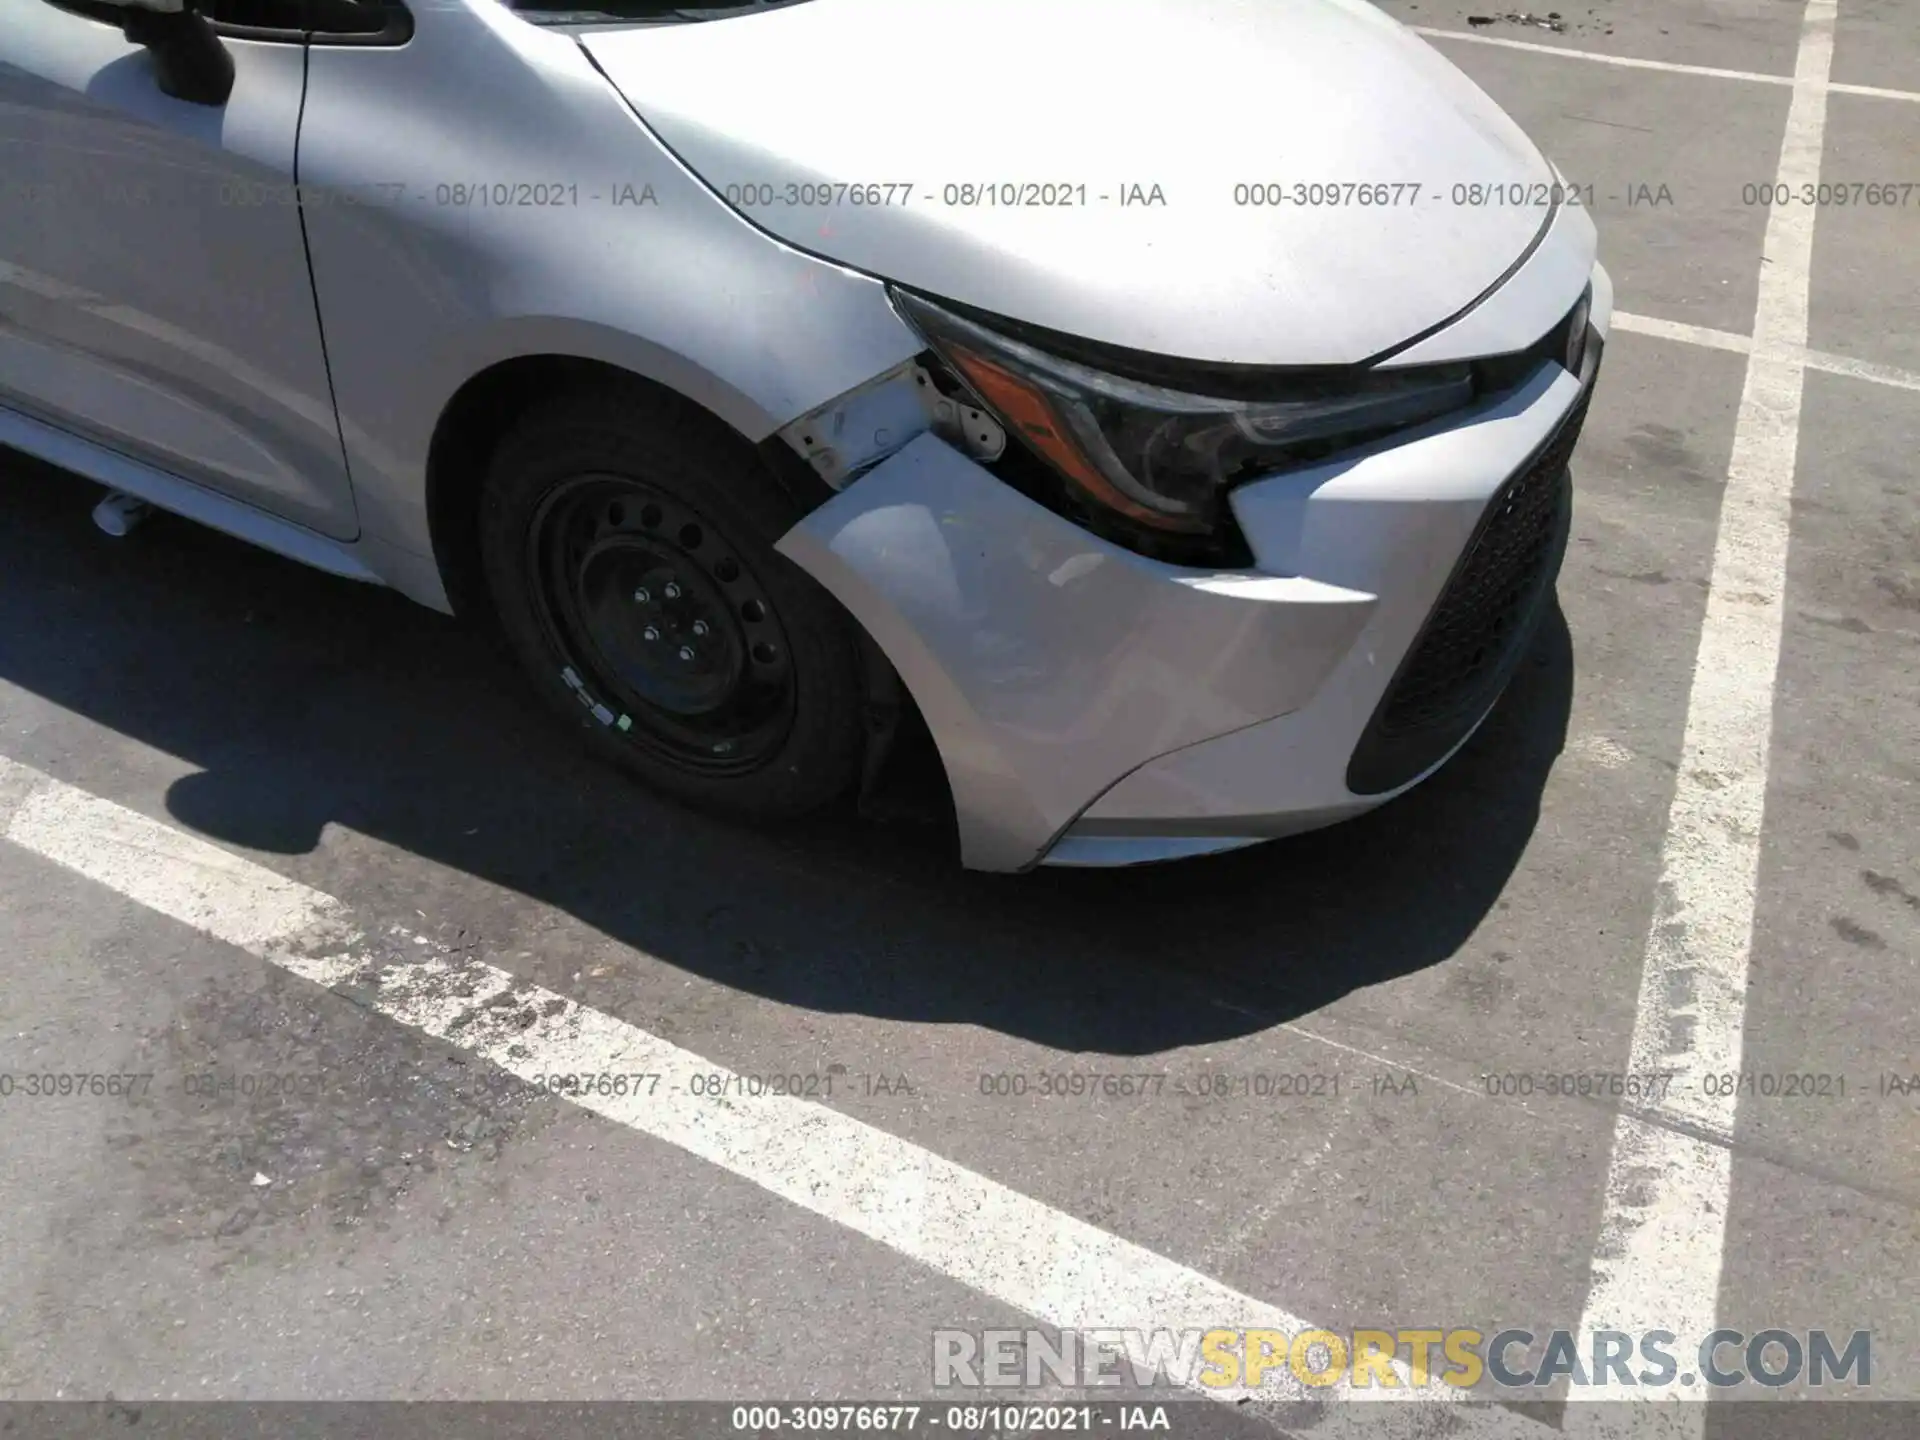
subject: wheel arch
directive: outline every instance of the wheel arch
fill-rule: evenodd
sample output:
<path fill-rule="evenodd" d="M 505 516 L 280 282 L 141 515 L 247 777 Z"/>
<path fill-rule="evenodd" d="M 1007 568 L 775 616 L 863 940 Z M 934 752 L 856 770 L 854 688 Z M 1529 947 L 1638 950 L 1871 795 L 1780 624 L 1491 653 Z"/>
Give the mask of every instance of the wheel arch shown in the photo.
<path fill-rule="evenodd" d="M 755 453 L 793 495 L 802 514 L 831 495 L 811 469 L 773 433 L 771 420 L 759 416 L 760 437 L 746 434 L 735 421 L 748 419 L 746 411 L 729 419 L 680 390 L 629 367 L 598 357 L 562 352 L 517 354 L 491 363 L 468 377 L 443 404 L 428 441 L 425 469 L 426 522 L 433 558 L 453 612 L 460 618 L 490 621 L 493 616 L 480 570 L 477 523 L 487 466 L 498 444 L 525 415 L 563 393 L 626 389 L 665 401 L 686 416 L 686 423 L 708 429 Z"/>
<path fill-rule="evenodd" d="M 763 417 L 757 439 L 683 391 L 620 363 L 574 352 L 513 354 L 472 373 L 446 400 L 432 429 L 425 465 L 426 524 L 433 560 L 453 614 L 497 633 L 498 624 L 480 560 L 479 518 L 485 475 L 494 450 L 522 417 L 561 394 L 579 390 L 625 388 L 663 398 L 693 423 L 723 434 L 733 443 L 751 450 L 795 501 L 795 515 L 804 516 L 832 498 L 834 491 L 776 432 L 786 417 Z M 901 682 L 893 662 L 857 616 L 847 616 L 860 641 L 869 720 L 869 762 L 861 786 L 863 804 L 880 783 L 881 770 L 906 736 L 910 749 L 933 748 L 915 702 Z M 945 765 L 936 765 L 938 794 L 932 803 L 945 813 L 952 807 Z M 758 411 L 742 397 L 743 415 Z"/>

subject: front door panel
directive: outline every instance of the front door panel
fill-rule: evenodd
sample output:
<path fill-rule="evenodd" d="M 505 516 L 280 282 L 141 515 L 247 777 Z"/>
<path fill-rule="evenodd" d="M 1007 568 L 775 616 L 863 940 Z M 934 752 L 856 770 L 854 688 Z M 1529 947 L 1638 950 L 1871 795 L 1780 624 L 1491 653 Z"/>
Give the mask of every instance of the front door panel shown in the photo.
<path fill-rule="evenodd" d="M 358 530 L 333 405 L 292 179 L 306 62 L 301 44 L 226 38 L 237 75 L 225 106 L 195 105 L 160 93 L 148 54 L 111 25 L 38 0 L 0 1 L 0 401 L 337 539 L 354 539 Z"/>

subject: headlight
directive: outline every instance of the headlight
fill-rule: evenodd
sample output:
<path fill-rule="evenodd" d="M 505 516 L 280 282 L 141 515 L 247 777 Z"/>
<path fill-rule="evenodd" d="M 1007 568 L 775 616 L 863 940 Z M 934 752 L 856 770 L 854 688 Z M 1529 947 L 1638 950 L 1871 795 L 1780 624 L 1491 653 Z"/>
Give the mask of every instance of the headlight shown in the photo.
<path fill-rule="evenodd" d="M 1408 370 L 1276 377 L 1272 398 L 1219 398 L 1132 380 L 1037 349 L 906 292 L 894 290 L 893 299 L 901 314 L 1015 434 L 1087 500 L 1141 525 L 1174 535 L 1210 535 L 1222 524 L 1225 493 L 1237 482 L 1458 409 L 1473 398 L 1472 368 L 1464 364 Z"/>

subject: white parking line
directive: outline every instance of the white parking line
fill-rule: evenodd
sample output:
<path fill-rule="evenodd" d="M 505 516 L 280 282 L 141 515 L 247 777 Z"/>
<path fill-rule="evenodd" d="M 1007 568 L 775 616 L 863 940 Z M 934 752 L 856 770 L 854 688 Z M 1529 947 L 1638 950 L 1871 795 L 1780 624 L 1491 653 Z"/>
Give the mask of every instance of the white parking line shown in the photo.
<path fill-rule="evenodd" d="M 1799 346 L 1776 346 L 1766 352 L 1773 358 L 1797 359 L 1803 368 L 1911 390 L 1920 390 L 1920 372 Z M 1612 320 L 1614 330 L 1747 355 L 1755 351 L 1753 337 L 1732 332 L 1615 310 Z"/>
<path fill-rule="evenodd" d="M 1800 77 L 1655 60 L 1481 34 L 1442 27 L 1411 25 L 1405 27 L 1422 36 L 1629 68 L 1780 86 L 1801 86 Z M 1823 80 L 1820 87 L 1828 93 L 1920 103 L 1920 91 Z"/>
<path fill-rule="evenodd" d="M 1901 89 L 1843 82 L 1830 82 L 1826 88 L 1830 94 L 1841 94 L 1869 98 L 1877 98 L 1920 103 L 1920 92 Z"/>
<path fill-rule="evenodd" d="M 1920 373 L 1878 363 L 1860 360 L 1820 351 L 1807 351 L 1804 358 L 1805 368 L 1912 390 L 1920 390 Z"/>
<path fill-rule="evenodd" d="M 1615 310 L 1612 319 L 1612 327 L 1620 331 L 1749 355 L 1753 347 L 1751 336 L 1696 325 Z"/>
<path fill-rule="evenodd" d="M 1739 1070 L 1782 621 L 1790 515 L 1805 367 L 1814 209 L 1790 206 L 1772 210 L 1766 232 L 1753 338 L 1720 517 L 1712 572 L 1631 1044 L 1631 1070 L 1674 1074 L 1660 1111 L 1717 1135 L 1734 1134 L 1738 1092 L 1704 1083 L 1706 1077 Z M 1600 1237 L 1581 1332 L 1584 1355 L 1597 1329 L 1707 1334 L 1716 1320 L 1732 1169 L 1729 1149 L 1625 1114 L 1617 1120 Z M 1808 0 L 1776 180 L 1794 188 L 1819 181 L 1836 9 L 1835 0 Z M 1692 1409 L 1687 1419 L 1703 1426 L 1705 1409 Z M 1646 1392 L 1619 1387 L 1614 1395 L 1635 1398 Z"/>
<path fill-rule="evenodd" d="M 1137 1329 L 1269 1328 L 1295 1334 L 1318 1326 L 833 1109 L 791 1097 L 734 1093 L 737 1077 L 723 1067 L 631 1025 L 403 931 L 369 933 L 340 901 L 185 833 L 0 756 L 0 837 L 161 913 L 342 995 L 403 1025 L 474 1054 L 523 1079 L 558 1073 L 629 1076 L 624 1093 L 567 1095 L 575 1105 L 679 1148 L 1052 1326 Z M 1308 1388 L 1276 1370 L 1258 1389 L 1196 1389 L 1209 1399 L 1295 1405 L 1320 1401 L 1449 1401 L 1459 1396 L 1445 1387 L 1415 1391 L 1406 1366 L 1396 1366 L 1403 1388 Z M 1429 1405 L 1334 1404 L 1308 1426 L 1316 1436 L 1409 1440 L 1437 1433 Z M 1450 1408 L 1444 1433 L 1476 1440 L 1537 1440 L 1541 1424 L 1502 1407 Z"/>
<path fill-rule="evenodd" d="M 1440 27 L 1417 25 L 1406 27 L 1421 36 L 1637 69 L 1775 85 L 1790 85 L 1794 83 L 1790 76 L 1639 58 L 1481 34 Z"/>

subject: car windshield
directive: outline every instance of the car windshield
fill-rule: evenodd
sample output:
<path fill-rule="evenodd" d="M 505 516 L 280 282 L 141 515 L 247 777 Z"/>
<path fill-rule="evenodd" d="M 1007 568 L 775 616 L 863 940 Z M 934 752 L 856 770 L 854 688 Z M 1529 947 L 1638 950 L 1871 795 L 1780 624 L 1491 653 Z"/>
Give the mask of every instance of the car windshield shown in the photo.
<path fill-rule="evenodd" d="M 716 20 L 804 3 L 808 0 L 708 0 L 704 3 L 677 3 L 673 0 L 504 0 L 508 7 L 536 24 L 552 24 L 689 23 Z"/>

